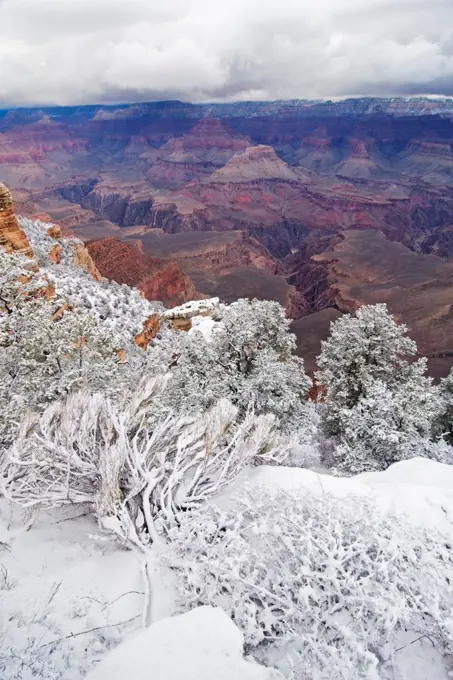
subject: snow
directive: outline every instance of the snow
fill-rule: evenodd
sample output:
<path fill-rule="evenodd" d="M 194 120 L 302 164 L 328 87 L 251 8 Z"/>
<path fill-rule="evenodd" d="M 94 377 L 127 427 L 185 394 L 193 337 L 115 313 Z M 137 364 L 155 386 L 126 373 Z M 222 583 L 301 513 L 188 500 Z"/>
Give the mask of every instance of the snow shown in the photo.
<path fill-rule="evenodd" d="M 282 677 L 277 671 L 265 668 L 257 664 L 243 659 L 243 637 L 239 630 L 221 609 L 210 607 L 199 607 L 186 614 L 162 620 L 123 643 L 103 659 L 97 668 L 88 675 L 87 680 L 124 680 L 129 677 L 138 680 L 276 680 Z"/>
<path fill-rule="evenodd" d="M 189 336 L 195 332 L 199 332 L 203 335 L 204 339 L 208 342 L 211 340 L 213 333 L 217 329 L 222 327 L 220 323 L 215 321 L 211 317 L 201 316 L 196 316 L 192 318 L 192 326 L 188 332 Z"/>
<path fill-rule="evenodd" d="M 245 470 L 235 482 L 234 489 L 239 490 L 244 483 L 250 488 L 263 485 L 270 488 L 275 487 L 288 491 L 294 491 L 302 488 L 321 493 L 331 493 L 336 496 L 361 495 L 376 497 L 382 507 L 410 516 L 411 520 L 427 527 L 431 526 L 450 535 L 453 531 L 453 466 L 440 463 L 424 458 L 416 458 L 396 463 L 384 471 L 365 473 L 352 477 L 335 477 L 300 468 L 263 466 Z"/>
<path fill-rule="evenodd" d="M 217 297 L 208 299 L 191 301 L 179 306 L 166 311 L 163 316 L 168 319 L 188 319 L 196 316 L 205 315 L 209 315 L 219 310 L 220 301 Z"/>
<path fill-rule="evenodd" d="M 125 633 L 140 628 L 143 602 L 143 586 L 140 560 L 134 552 L 120 549 L 109 537 L 102 535 L 89 509 L 77 508 L 42 512 L 29 529 L 17 509 L 11 514 L 7 501 L 0 499 L 0 678 L 6 680 L 28 680 L 35 677 L 50 680 L 80 680 L 106 652 L 121 641 Z M 159 602 L 153 603 L 159 617 L 168 616 L 173 610 L 171 584 L 168 575 L 160 574 Z"/>
<path fill-rule="evenodd" d="M 180 680 L 269 680 L 281 677 L 276 672 L 244 660 L 242 635 L 226 614 L 217 609 L 201 608 L 170 619 L 177 609 L 174 576 L 156 559 L 151 561 L 153 576 L 153 625 L 145 631 L 141 630 L 143 595 L 140 558 L 136 553 L 125 550 L 100 531 L 88 507 L 68 508 L 42 512 L 30 527 L 17 509 L 12 514 L 5 500 L 0 501 L 0 679 L 19 680 L 42 678 L 49 680 L 81 680 L 89 673 L 87 680 Z M 301 489 L 344 497 L 359 495 L 376 498 L 383 507 L 406 514 L 413 521 L 441 531 L 448 537 L 453 533 L 453 467 L 420 458 L 396 463 L 386 471 L 362 474 L 352 478 L 336 478 L 326 473 L 288 467 L 260 466 L 247 469 L 222 493 L 221 503 L 230 504 L 238 491 L 264 485 L 289 491 Z M 399 651 L 393 654 L 392 672 L 397 680 L 446 680 L 452 668 L 428 640 L 409 630 L 398 637 Z"/>
<path fill-rule="evenodd" d="M 416 486 L 434 486 L 438 488 L 453 489 L 453 466 L 442 464 L 426 458 L 419 457 L 396 463 L 391 466 L 384 471 L 380 472 L 363 473 L 353 478 L 362 482 L 369 483 L 375 486 L 376 484 L 403 483 L 410 484 Z"/>

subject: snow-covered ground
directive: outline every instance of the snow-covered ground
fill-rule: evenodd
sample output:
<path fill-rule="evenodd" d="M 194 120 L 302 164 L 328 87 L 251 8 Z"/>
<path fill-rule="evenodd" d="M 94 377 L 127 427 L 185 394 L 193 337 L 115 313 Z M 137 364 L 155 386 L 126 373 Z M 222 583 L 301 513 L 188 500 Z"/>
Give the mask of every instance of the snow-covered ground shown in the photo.
<path fill-rule="evenodd" d="M 86 680 L 124 680 L 128 678 L 135 680 L 221 680 L 283 680 L 277 671 L 263 667 L 252 660 L 248 661 L 243 659 L 243 637 L 238 629 L 221 609 L 210 607 L 199 607 L 186 614 L 162 620 L 125 642 L 107 656 L 89 676 Z"/>
<path fill-rule="evenodd" d="M 135 553 L 121 549 L 112 539 L 102 534 L 87 509 L 77 508 L 42 511 L 31 527 L 16 508 L 13 513 L 5 501 L 0 501 L 0 680 L 30 680 L 35 677 L 50 680 L 81 680 L 91 670 L 90 680 L 198 680 L 263 680 L 278 677 L 259 666 L 242 660 L 242 636 L 222 612 L 207 608 L 169 619 L 175 612 L 176 593 L 173 578 L 156 557 L 153 578 L 153 625 L 146 632 L 140 632 L 143 603 L 143 585 L 140 559 Z M 275 486 L 287 491 L 305 489 L 321 494 L 374 496 L 383 508 L 403 513 L 413 522 L 442 532 L 447 540 L 453 539 L 453 468 L 421 458 L 395 464 L 385 472 L 364 474 L 347 480 L 296 468 L 262 466 L 247 470 L 230 490 L 224 493 L 221 502 L 228 503 L 242 484 Z M 400 648 L 394 653 L 393 680 L 446 680 L 453 676 L 451 660 L 442 656 L 427 639 L 418 639 L 409 631 L 400 637 Z M 101 658 L 124 639 L 124 643 L 100 662 Z"/>
<path fill-rule="evenodd" d="M 115 647 L 125 635 L 141 628 L 143 589 L 140 560 L 134 552 L 123 550 L 108 537 L 102 535 L 92 515 L 80 507 L 41 512 L 31 527 L 27 528 L 22 513 L 16 509 L 12 516 L 7 501 L 1 500 L 0 505 L 0 679 L 5 680 L 40 678 L 47 680 L 81 680 L 110 648 Z M 160 619 L 172 613 L 172 591 L 166 576 L 158 571 L 159 588 L 152 606 Z"/>

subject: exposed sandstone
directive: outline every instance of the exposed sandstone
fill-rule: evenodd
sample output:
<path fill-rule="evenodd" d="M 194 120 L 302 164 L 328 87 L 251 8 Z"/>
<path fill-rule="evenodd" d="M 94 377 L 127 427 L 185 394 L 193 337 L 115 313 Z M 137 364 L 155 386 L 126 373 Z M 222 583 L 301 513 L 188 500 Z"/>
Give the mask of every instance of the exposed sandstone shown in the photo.
<path fill-rule="evenodd" d="M 52 226 L 48 228 L 47 233 L 48 236 L 55 239 L 60 239 L 62 235 L 62 231 L 60 226 L 54 225 L 52 225 Z"/>
<path fill-rule="evenodd" d="M 241 182 L 248 182 L 263 179 L 275 179 L 299 182 L 302 178 L 302 174 L 292 169 L 284 162 L 278 158 L 273 147 L 261 145 L 259 146 L 250 146 L 241 154 L 233 157 L 221 168 L 208 178 L 206 181 L 210 183 Z"/>
<path fill-rule="evenodd" d="M 157 334 L 160 328 L 160 323 L 159 318 L 157 314 L 152 314 L 144 323 L 142 332 L 136 335 L 134 339 L 135 342 L 141 349 L 146 350 L 149 344 Z"/>
<path fill-rule="evenodd" d="M 10 191 L 4 185 L 0 183 L 0 244 L 7 253 L 18 253 L 31 258 L 35 257 L 33 251 L 24 232 L 20 228 L 19 224 L 15 215 L 13 203 Z"/>
<path fill-rule="evenodd" d="M 55 311 L 52 316 L 53 321 L 58 321 L 62 318 L 66 311 L 70 311 L 74 308 L 67 303 L 65 303 Z"/>
<path fill-rule="evenodd" d="M 183 272 L 177 263 L 151 257 L 133 242 L 126 243 L 114 238 L 107 238 L 89 242 L 85 246 L 103 277 L 120 283 L 138 288 L 148 300 L 160 300 L 167 306 L 174 306 L 198 296 L 193 283 L 187 274 Z"/>
<path fill-rule="evenodd" d="M 49 257 L 54 264 L 59 264 L 61 260 L 62 249 L 61 245 L 57 243 L 58 244 L 54 244 L 49 252 Z"/>
<path fill-rule="evenodd" d="M 95 281 L 101 281 L 102 277 L 95 264 L 92 259 L 90 254 L 85 246 L 77 243 L 78 244 L 73 245 L 74 255 L 74 265 L 83 269 L 89 273 Z"/>

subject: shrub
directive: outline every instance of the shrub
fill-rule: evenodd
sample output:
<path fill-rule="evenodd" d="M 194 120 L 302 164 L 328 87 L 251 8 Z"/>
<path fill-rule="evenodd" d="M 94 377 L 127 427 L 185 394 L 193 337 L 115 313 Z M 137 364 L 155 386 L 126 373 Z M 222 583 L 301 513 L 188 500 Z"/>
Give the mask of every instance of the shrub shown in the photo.
<path fill-rule="evenodd" d="M 177 571 L 182 609 L 207 604 L 224 608 L 243 632 L 248 649 L 261 661 L 286 659 L 294 665 L 294 678 L 331 680 L 333 667 L 336 680 L 377 680 L 399 631 L 408 628 L 428 637 L 439 649 L 451 649 L 452 639 L 448 631 L 453 566 L 450 547 L 440 535 L 412 526 L 402 518 L 383 513 L 372 501 L 364 497 L 336 498 L 329 494 L 317 495 L 307 490 L 290 493 L 255 488 L 243 501 L 226 509 L 210 505 L 180 518 L 180 524 L 171 529 L 172 550 L 164 556 L 164 561 Z"/>

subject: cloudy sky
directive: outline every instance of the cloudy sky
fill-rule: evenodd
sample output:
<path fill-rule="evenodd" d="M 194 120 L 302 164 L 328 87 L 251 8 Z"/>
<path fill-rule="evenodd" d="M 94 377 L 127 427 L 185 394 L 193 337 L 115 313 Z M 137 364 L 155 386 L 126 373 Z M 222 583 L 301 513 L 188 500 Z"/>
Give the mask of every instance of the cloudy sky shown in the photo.
<path fill-rule="evenodd" d="M 453 0 L 0 0 L 0 105 L 65 104 L 130 101 L 171 98 L 194 101 L 213 100 L 334 97 L 364 94 L 430 94 L 453 95 Z"/>

